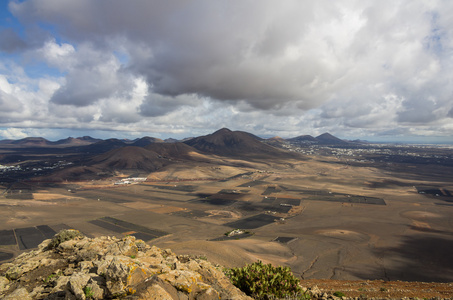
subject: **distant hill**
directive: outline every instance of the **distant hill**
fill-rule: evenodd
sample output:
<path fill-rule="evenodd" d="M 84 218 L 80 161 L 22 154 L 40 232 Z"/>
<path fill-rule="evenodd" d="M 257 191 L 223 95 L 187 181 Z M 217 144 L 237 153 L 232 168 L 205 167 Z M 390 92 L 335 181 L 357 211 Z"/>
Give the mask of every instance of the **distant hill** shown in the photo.
<path fill-rule="evenodd" d="M 163 141 L 166 143 L 172 143 L 179 142 L 179 140 L 172 138 L 168 138 Z"/>
<path fill-rule="evenodd" d="M 88 136 L 83 136 L 85 137 L 80 137 L 76 138 L 68 137 L 69 138 L 59 140 L 50 144 L 54 145 L 58 145 L 75 146 L 89 145 L 103 140 L 99 139 L 95 139 Z"/>
<path fill-rule="evenodd" d="M 7 139 L 3 139 L 5 140 L 0 140 L 0 144 L 10 144 L 15 140 Z"/>
<path fill-rule="evenodd" d="M 324 133 L 316 137 L 314 137 L 310 135 L 302 135 L 297 137 L 286 139 L 286 141 L 292 144 L 301 145 L 312 145 L 310 144 L 319 145 L 346 145 L 350 143 L 348 142 L 340 139 L 334 136 L 329 133 Z"/>
<path fill-rule="evenodd" d="M 250 133 L 239 131 L 232 131 L 226 128 L 223 128 L 211 134 L 191 139 L 183 143 L 193 147 L 198 150 L 208 153 L 225 156 L 241 156 L 245 155 L 250 156 L 250 155 L 257 156 L 279 156 L 286 155 L 289 153 L 281 150 L 261 142 L 262 139 L 257 137 Z"/>
<path fill-rule="evenodd" d="M 24 146 L 47 146 L 52 145 L 52 142 L 51 142 L 44 138 L 40 137 L 28 137 L 26 138 L 25 138 L 17 140 L 11 142 L 11 144 L 15 145 Z"/>
<path fill-rule="evenodd" d="M 161 139 L 146 136 L 139 139 L 136 139 L 131 145 L 131 146 L 144 147 L 154 143 L 161 143 L 165 142 Z"/>
<path fill-rule="evenodd" d="M 70 137 L 53 142 L 41 137 L 29 137 L 17 140 L 10 140 L 12 139 L 5 140 L 1 140 L 0 143 L 2 145 L 10 145 L 24 147 L 72 147 L 89 145 L 98 142 L 102 141 L 101 139 L 97 139 L 87 136 L 83 136 L 85 137 L 80 137 L 76 138 Z"/>
<path fill-rule="evenodd" d="M 131 146 L 127 146 L 116 149 L 113 149 L 94 157 L 86 164 L 103 170 L 138 170 L 152 172 L 168 164 L 168 161 L 164 159 L 157 153 L 141 147 Z"/>
<path fill-rule="evenodd" d="M 186 144 L 179 142 L 173 143 L 157 143 L 151 144 L 145 147 L 145 149 L 152 151 L 165 158 L 178 159 L 193 159 L 189 153 L 198 152 L 196 149 Z"/>
<path fill-rule="evenodd" d="M 293 138 L 287 139 L 287 141 L 294 143 L 298 143 L 309 144 L 318 143 L 319 141 L 317 139 L 310 135 L 303 135 Z"/>
<path fill-rule="evenodd" d="M 320 144 L 324 144 L 333 145 L 343 144 L 344 145 L 349 143 L 334 136 L 329 133 L 324 133 L 316 137 L 316 139 Z"/>
<path fill-rule="evenodd" d="M 104 153 L 113 149 L 119 148 L 127 146 L 128 145 L 124 142 L 118 139 L 109 139 L 105 140 L 102 140 L 84 147 L 80 147 L 80 151 L 82 152 L 91 153 Z"/>
<path fill-rule="evenodd" d="M 286 140 L 278 136 L 276 136 L 268 139 L 266 140 L 269 141 L 283 142 Z"/>
<path fill-rule="evenodd" d="M 263 141 L 267 144 L 275 147 L 282 148 L 283 148 L 283 145 L 287 144 L 287 141 L 281 137 L 275 136 L 276 137 L 269 138 Z"/>

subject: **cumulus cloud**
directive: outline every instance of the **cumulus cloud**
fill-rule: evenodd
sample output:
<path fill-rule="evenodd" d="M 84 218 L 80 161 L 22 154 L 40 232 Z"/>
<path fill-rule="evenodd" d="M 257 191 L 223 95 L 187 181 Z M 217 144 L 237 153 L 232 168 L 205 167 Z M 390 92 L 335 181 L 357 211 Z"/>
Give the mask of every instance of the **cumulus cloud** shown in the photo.
<path fill-rule="evenodd" d="M 32 90 L 39 91 L 42 108 L 68 126 L 82 126 L 94 128 L 120 128 L 139 131 L 148 128 L 192 131 L 198 128 L 239 127 L 263 134 L 280 133 L 291 135 L 329 131 L 375 136 L 380 132 L 431 134 L 436 125 L 440 134 L 452 133 L 453 58 L 453 4 L 448 1 L 311 1 L 289 0 L 279 4 L 269 0 L 259 1 L 176 1 L 144 0 L 128 2 L 118 0 L 82 1 L 25 0 L 9 2 L 9 9 L 27 30 L 40 30 L 39 43 L 28 34 L 25 41 L 14 30 L 4 29 L 5 34 L 0 40 L 0 50 L 10 53 L 22 51 L 28 44 L 26 55 L 60 71 L 58 77 L 43 73 L 42 78 L 54 83 L 51 89 L 41 89 L 26 73 L 21 77 L 34 84 L 34 89 L 14 80 L 12 72 L 0 69 L 16 90 L 1 96 L 0 104 L 10 111 L 18 111 L 19 107 L 9 106 L 9 96 L 20 100 L 17 90 L 27 94 L 24 105 L 28 105 Z M 182 112 L 197 116 L 189 119 L 182 117 Z"/>

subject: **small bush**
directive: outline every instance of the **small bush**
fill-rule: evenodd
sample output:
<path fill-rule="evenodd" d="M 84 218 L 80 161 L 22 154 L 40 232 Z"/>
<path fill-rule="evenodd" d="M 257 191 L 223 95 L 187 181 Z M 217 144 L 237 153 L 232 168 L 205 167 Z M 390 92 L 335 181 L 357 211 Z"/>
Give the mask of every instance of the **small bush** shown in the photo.
<path fill-rule="evenodd" d="M 232 268 L 226 272 L 233 284 L 248 295 L 256 299 L 272 299 L 276 298 L 292 297 L 296 296 L 304 298 L 304 293 L 299 284 L 301 281 L 294 276 L 289 267 L 274 267 L 270 264 L 264 264 L 260 261 L 259 261 L 241 268 Z"/>
<path fill-rule="evenodd" d="M 85 236 L 77 230 L 71 229 L 65 229 L 63 230 L 62 230 L 53 237 L 51 241 L 47 247 L 49 249 L 53 249 L 57 247 L 62 243 L 66 241 L 71 240 L 77 238 L 82 238 Z"/>
<path fill-rule="evenodd" d="M 83 290 L 86 298 L 89 299 L 93 298 L 94 297 L 94 293 L 91 287 L 85 286 Z"/>
<path fill-rule="evenodd" d="M 333 293 L 334 296 L 339 297 L 345 297 L 345 294 L 343 292 L 337 291 Z"/>

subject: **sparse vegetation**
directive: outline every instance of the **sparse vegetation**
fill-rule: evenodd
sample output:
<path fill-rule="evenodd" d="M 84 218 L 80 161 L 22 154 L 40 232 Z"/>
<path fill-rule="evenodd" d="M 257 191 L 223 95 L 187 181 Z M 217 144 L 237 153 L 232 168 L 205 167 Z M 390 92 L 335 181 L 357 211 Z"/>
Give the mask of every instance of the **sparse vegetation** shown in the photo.
<path fill-rule="evenodd" d="M 85 286 L 83 290 L 86 298 L 88 299 L 92 299 L 94 297 L 94 293 L 91 287 L 87 286 Z"/>
<path fill-rule="evenodd" d="M 227 271 L 226 273 L 234 285 L 248 295 L 253 297 L 256 299 L 264 299 L 289 297 L 293 297 L 297 295 L 297 298 L 307 298 L 299 284 L 301 282 L 294 276 L 289 267 L 275 267 L 270 264 L 264 264 L 260 261 L 259 261 L 241 268 L 233 268 Z"/>
<path fill-rule="evenodd" d="M 339 297 L 345 297 L 345 294 L 343 292 L 337 291 L 333 293 L 334 296 Z"/>
<path fill-rule="evenodd" d="M 71 240 L 77 238 L 83 238 L 84 236 L 80 231 L 72 229 L 67 229 L 62 230 L 53 237 L 51 241 L 47 247 L 49 249 L 53 249 L 57 247 L 62 243 L 66 241 Z"/>
<path fill-rule="evenodd" d="M 44 280 L 44 281 L 46 284 L 50 284 L 53 280 L 57 278 L 61 275 L 61 271 L 57 272 L 59 273 L 53 273 L 47 276 Z"/>

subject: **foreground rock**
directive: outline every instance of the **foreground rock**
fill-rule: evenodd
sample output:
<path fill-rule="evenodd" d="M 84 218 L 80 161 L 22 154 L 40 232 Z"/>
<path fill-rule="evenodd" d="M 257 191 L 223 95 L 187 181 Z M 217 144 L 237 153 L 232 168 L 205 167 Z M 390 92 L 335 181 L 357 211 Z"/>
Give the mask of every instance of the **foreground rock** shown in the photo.
<path fill-rule="evenodd" d="M 44 241 L 37 250 L 25 253 L 19 256 L 11 263 L 6 263 L 0 266 L 0 299 L 111 299 L 118 298 L 145 299 L 251 299 L 234 286 L 224 274 L 221 269 L 204 260 L 185 256 L 177 256 L 172 251 L 159 249 L 131 236 L 120 239 L 112 237 L 88 238 L 77 235 L 72 239 L 55 243 L 55 239 Z"/>

